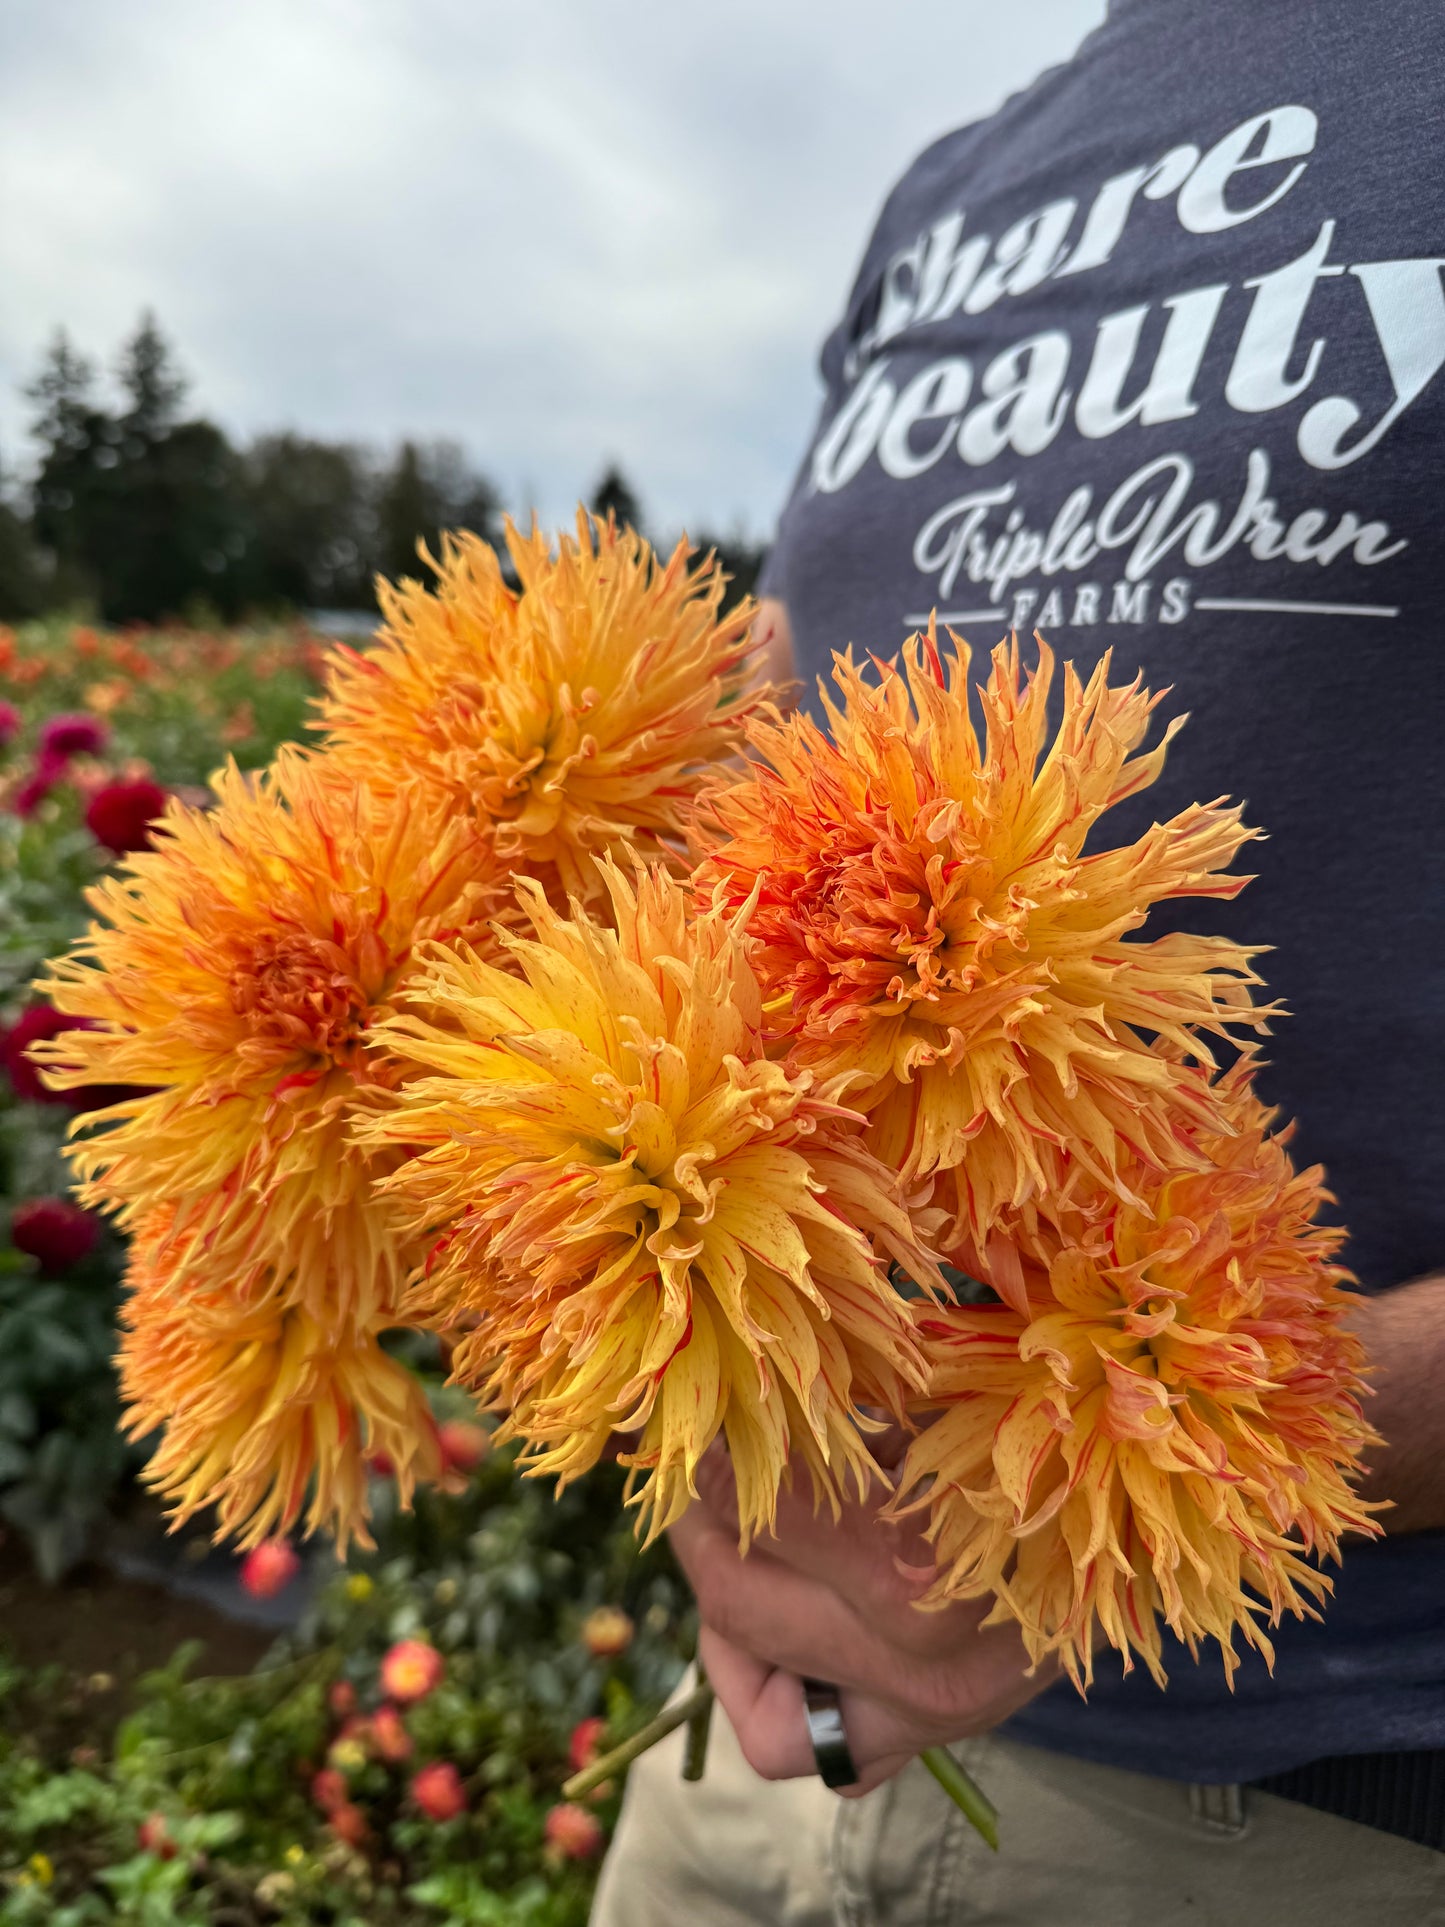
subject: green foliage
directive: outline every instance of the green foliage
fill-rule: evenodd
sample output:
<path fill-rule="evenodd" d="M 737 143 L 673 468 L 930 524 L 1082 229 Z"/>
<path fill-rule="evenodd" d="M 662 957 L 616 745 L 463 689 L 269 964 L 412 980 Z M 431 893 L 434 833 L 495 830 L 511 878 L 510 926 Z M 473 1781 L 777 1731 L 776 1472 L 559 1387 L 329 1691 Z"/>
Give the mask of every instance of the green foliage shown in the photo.
<path fill-rule="evenodd" d="M 104 856 L 92 836 L 78 822 L 78 800 L 70 793 L 48 808 L 44 820 L 29 820 L 0 812 L 0 1017 L 24 997 L 26 989 L 48 958 L 60 954 L 83 929 L 86 917 L 84 891 L 104 872 Z"/>
<path fill-rule="evenodd" d="M 568 1772 L 568 1739 L 578 1719 L 603 1713 L 610 1743 L 634 1729 L 675 1681 L 692 1638 L 685 1589 L 661 1547 L 643 1553 L 622 1513 L 620 1476 L 608 1469 L 561 1495 L 518 1476 L 511 1453 L 493 1452 L 461 1498 L 426 1493 L 413 1515 L 379 1503 L 378 1550 L 334 1575 L 303 1622 L 248 1678 L 197 1678 L 194 1646 L 147 1679 L 103 1758 L 49 1758 L 35 1710 L 64 1691 L 53 1671 L 29 1680 L 0 1660 L 0 1921 L 5 1927 L 100 1922 L 366 1923 L 411 1927 L 442 1920 L 499 1927 L 584 1927 L 596 1867 L 562 1859 L 546 1847 L 545 1819 Z M 388 1762 L 355 1726 L 383 1704 L 382 1659 L 398 1639 L 431 1642 L 446 1661 L 443 1682 L 402 1714 L 413 1751 L 406 1761 Z M 446 1823 L 428 1819 L 409 1790 L 415 1772 L 434 1761 L 453 1764 L 466 1792 L 466 1812 Z M 312 1776 L 323 1764 L 345 1772 L 348 1801 L 364 1816 L 365 1837 L 355 1846 L 338 1838 L 312 1791 Z M 637 1625 L 630 1648 L 611 1660 L 594 1659 L 580 1637 L 586 1613 L 600 1603 L 624 1608 Z M 605 1830 L 616 1816 L 616 1788 L 594 1806 Z"/>
<path fill-rule="evenodd" d="M 55 1580 L 82 1556 L 97 1518 L 124 1475 L 139 1462 L 119 1433 L 120 1414 L 113 1371 L 115 1286 L 102 1261 L 91 1258 L 77 1275 L 58 1280 L 35 1280 L 32 1261 L 0 1249 L 0 1517 L 26 1534 L 41 1574 Z"/>
<path fill-rule="evenodd" d="M 99 716 L 108 731 L 107 761 L 116 767 L 143 761 L 168 786 L 200 785 L 230 756 L 246 769 L 267 763 L 281 742 L 305 739 L 322 644 L 305 626 L 275 624 L 227 630 L 179 627 L 109 631 L 54 618 L 0 633 L 0 698 L 19 708 L 24 728 L 8 752 L 0 751 L 0 772 L 18 769 L 36 745 L 45 718 L 60 712 L 89 711 Z M 72 788 L 61 785 L 36 818 L 54 856 L 53 836 L 80 821 Z M 86 852 L 101 865 L 92 840 L 81 835 Z"/>

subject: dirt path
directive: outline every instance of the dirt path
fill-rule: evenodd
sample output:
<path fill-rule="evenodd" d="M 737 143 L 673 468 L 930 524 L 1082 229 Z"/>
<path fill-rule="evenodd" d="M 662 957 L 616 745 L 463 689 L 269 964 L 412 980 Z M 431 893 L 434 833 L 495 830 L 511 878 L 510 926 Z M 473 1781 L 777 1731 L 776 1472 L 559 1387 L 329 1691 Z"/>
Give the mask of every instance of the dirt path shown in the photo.
<path fill-rule="evenodd" d="M 199 1669 L 210 1674 L 240 1674 L 250 1670 L 273 1643 L 274 1632 L 229 1621 L 198 1600 L 175 1598 L 160 1588 L 124 1578 L 95 1564 L 81 1568 L 58 1586 L 45 1585 L 34 1572 L 19 1536 L 10 1532 L 0 1544 L 0 1649 L 30 1672 L 57 1665 L 65 1675 L 50 1706 L 68 1746 L 90 1743 L 107 1752 L 115 1725 L 128 1709 L 137 1679 L 168 1662 L 178 1645 L 197 1638 L 205 1643 Z"/>

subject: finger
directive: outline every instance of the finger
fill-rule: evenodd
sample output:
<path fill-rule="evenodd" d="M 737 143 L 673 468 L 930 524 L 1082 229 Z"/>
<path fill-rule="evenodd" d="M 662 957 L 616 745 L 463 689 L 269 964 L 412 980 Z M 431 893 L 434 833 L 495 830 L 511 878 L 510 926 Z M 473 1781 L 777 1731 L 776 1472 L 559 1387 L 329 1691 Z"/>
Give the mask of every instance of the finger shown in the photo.
<path fill-rule="evenodd" d="M 823 1670 L 828 1678 L 884 1695 L 904 1690 L 917 1664 L 911 1657 L 897 1652 L 865 1625 L 845 1600 L 828 1587 L 756 1549 L 741 1557 L 731 1534 L 694 1506 L 671 1528 L 672 1545 L 694 1589 L 702 1622 L 756 1662 L 802 1676 Z"/>
<path fill-rule="evenodd" d="M 915 1611 L 935 1574 L 931 1551 L 915 1521 L 894 1522 L 880 1518 L 875 1505 L 846 1504 L 836 1519 L 829 1509 L 817 1509 L 806 1491 L 786 1488 L 779 1493 L 774 1530 L 757 1539 L 754 1549 L 824 1584 L 849 1601 L 865 1623 L 887 1628 L 890 1639 L 912 1651 L 927 1655 L 950 1647 L 965 1630 L 977 1627 L 989 1608 L 989 1602 L 954 1605 L 940 1613 Z M 732 1465 L 724 1452 L 706 1454 L 697 1471 L 697 1488 L 702 1505 L 731 1537 L 737 1537 L 736 1485 Z"/>
<path fill-rule="evenodd" d="M 698 1639 L 701 1659 L 747 1762 L 765 1780 L 811 1777 L 819 1771 L 807 1725 L 802 1684 L 796 1676 L 761 1663 L 706 1627 Z M 843 1690 L 838 1697 L 849 1748 L 860 1777 L 849 1789 L 838 1789 L 847 1797 L 859 1797 L 893 1776 L 937 1737 L 909 1724 L 867 1695 Z"/>
<path fill-rule="evenodd" d="M 817 1769 L 806 1730 L 801 1679 L 757 1659 L 705 1624 L 699 1631 L 699 1658 L 749 1764 L 765 1779 L 803 1778 Z"/>
<path fill-rule="evenodd" d="M 1000 1693 L 1008 1694 L 1026 1670 L 1026 1656 L 1015 1628 L 981 1630 L 953 1619 L 953 1637 L 935 1653 L 901 1640 L 892 1624 L 870 1625 L 834 1590 L 756 1549 L 741 1557 L 732 1537 L 697 1506 L 672 1527 L 673 1546 L 693 1586 L 703 1623 L 758 1663 L 799 1676 L 817 1676 L 870 1696 L 911 1720 L 954 1722 L 965 1731 Z"/>

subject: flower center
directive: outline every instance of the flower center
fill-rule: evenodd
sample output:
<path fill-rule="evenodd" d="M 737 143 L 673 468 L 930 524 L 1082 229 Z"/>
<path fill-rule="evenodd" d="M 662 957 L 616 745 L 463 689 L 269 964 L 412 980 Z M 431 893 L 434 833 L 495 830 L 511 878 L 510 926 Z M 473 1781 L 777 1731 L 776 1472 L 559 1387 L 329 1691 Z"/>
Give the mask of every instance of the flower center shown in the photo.
<path fill-rule="evenodd" d="M 231 1006 L 253 1041 L 278 1057 L 319 1057 L 354 1071 L 359 1067 L 370 1009 L 369 1000 L 352 975 L 344 952 L 339 947 L 304 933 L 264 934 L 251 945 L 248 956 L 233 969 L 230 980 Z"/>

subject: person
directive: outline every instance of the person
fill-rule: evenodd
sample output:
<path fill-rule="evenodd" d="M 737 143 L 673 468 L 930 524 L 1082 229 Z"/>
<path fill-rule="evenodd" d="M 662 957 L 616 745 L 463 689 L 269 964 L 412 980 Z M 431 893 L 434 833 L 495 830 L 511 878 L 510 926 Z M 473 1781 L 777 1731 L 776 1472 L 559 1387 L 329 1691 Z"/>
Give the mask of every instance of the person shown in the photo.
<path fill-rule="evenodd" d="M 847 643 L 888 654 L 930 615 L 975 642 L 975 673 L 1002 632 L 1038 630 L 1085 674 L 1105 650 L 1191 715 L 1154 790 L 1111 814 L 1121 840 L 1193 801 L 1232 793 L 1269 837 L 1250 851 L 1257 878 L 1232 905 L 1183 904 L 1179 921 L 1270 944 L 1268 984 L 1291 1012 L 1270 1037 L 1263 1094 L 1299 1121 L 1296 1157 L 1328 1166 L 1362 1289 L 1357 1321 L 1374 1363 L 1369 1494 L 1391 1502 L 1380 1541 L 1350 1545 L 1323 1621 L 1281 1625 L 1274 1671 L 1246 1653 L 1231 1692 L 1221 1666 L 1170 1645 L 1168 1691 L 1103 1663 L 1086 1702 L 1068 1683 L 1029 1674 L 1016 1633 L 980 1627 L 981 1607 L 913 1613 L 928 1550 L 857 1506 L 837 1524 L 786 1498 L 775 1535 L 739 1559 L 726 1458 L 713 1455 L 673 1543 L 699 1598 L 702 1655 L 722 1705 L 702 1783 L 679 1781 L 680 1737 L 636 1765 L 593 1917 L 600 1927 L 1013 1923 L 1332 1922 L 1332 1927 L 1445 1919 L 1445 1057 L 1445 550 L 1438 502 L 1445 437 L 1445 227 L 1437 153 L 1445 98 L 1445 16 L 1434 2 L 1117 0 L 1078 52 L 984 121 L 933 143 L 889 195 L 821 364 L 827 394 L 761 584 L 774 669 L 812 684 Z M 914 1758 L 932 1743 L 950 1743 L 1001 1809 L 1002 1852 L 992 1857 Z M 833 1682 L 859 1780 L 841 1800 L 818 1779 L 800 1680 Z"/>

